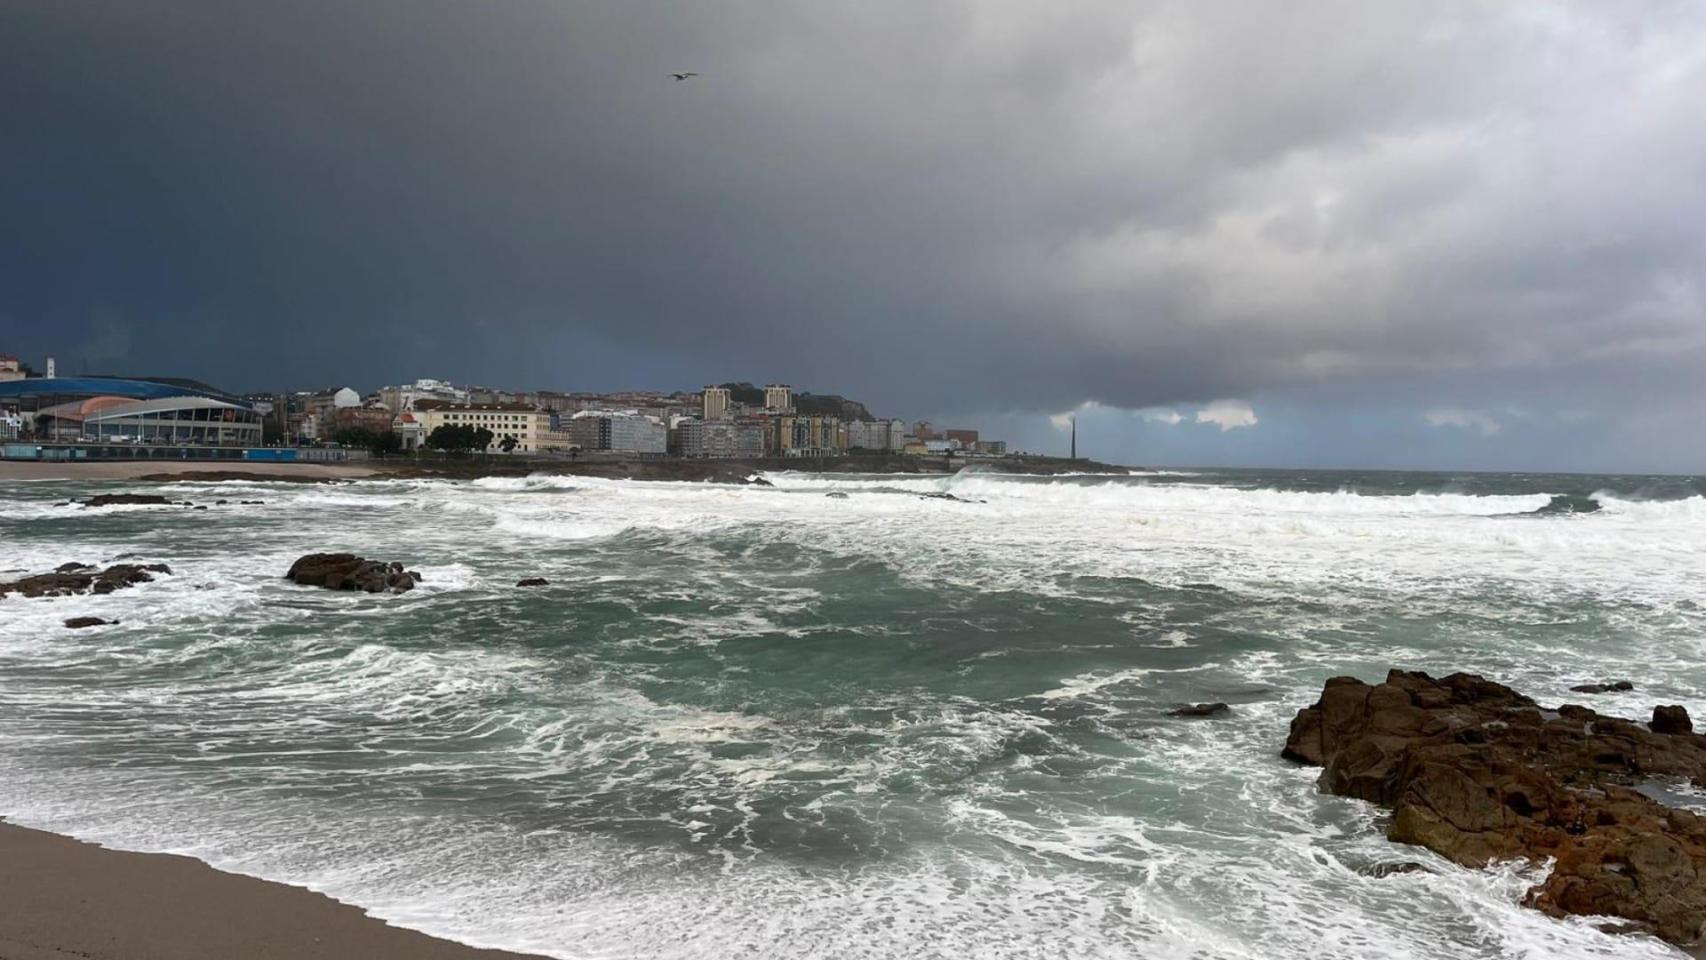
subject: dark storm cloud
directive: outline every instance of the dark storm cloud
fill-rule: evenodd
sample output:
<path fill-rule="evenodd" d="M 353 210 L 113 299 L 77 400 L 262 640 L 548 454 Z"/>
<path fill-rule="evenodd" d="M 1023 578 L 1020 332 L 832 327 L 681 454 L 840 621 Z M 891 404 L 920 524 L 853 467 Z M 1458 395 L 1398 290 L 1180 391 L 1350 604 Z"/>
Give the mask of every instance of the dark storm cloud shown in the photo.
<path fill-rule="evenodd" d="M 1130 409 L 1264 395 L 1461 408 L 1699 403 L 1706 374 L 1702 263 L 1706 262 L 1706 9 L 1695 3 L 978 3 L 154 2 L 0 5 L 0 186 L 7 254 L 0 268 L 0 349 L 68 355 L 109 367 L 116 323 L 128 329 L 129 367 L 199 374 L 239 385 L 388 380 L 430 374 L 534 386 L 690 385 L 717 376 L 776 378 L 858 394 L 885 410 L 1060 410 L 1088 400 Z"/>

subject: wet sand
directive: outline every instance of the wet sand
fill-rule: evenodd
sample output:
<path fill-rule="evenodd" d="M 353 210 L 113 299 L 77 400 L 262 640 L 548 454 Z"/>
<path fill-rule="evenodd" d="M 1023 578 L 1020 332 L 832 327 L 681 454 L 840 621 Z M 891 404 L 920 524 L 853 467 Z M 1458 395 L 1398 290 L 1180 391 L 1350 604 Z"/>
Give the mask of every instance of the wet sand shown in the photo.
<path fill-rule="evenodd" d="M 0 823 L 0 958 L 7 960 L 203 960 L 312 958 L 334 960 L 540 960 L 519 954 L 474 948 L 391 926 L 353 907 L 305 889 L 222 872 L 189 857 L 116 851 L 53 834 Z"/>
<path fill-rule="evenodd" d="M 255 464 L 196 461 L 34 462 L 28 461 L 0 461 L 0 480 L 133 480 L 145 477 L 170 475 L 182 480 L 196 480 L 198 474 L 212 474 L 227 478 L 239 475 L 260 480 L 307 480 L 354 479 L 372 476 L 377 470 L 361 464 L 331 463 L 283 463 Z"/>

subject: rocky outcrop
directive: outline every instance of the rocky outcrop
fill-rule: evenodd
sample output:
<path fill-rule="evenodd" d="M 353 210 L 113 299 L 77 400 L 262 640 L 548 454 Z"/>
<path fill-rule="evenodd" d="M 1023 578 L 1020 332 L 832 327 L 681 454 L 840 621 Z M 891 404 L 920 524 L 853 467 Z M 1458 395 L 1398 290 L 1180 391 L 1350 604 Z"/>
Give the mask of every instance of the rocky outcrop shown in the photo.
<path fill-rule="evenodd" d="M 1687 711 L 1681 705 L 1655 706 L 1649 726 L 1654 733 L 1667 735 L 1692 733 L 1692 723 Z"/>
<path fill-rule="evenodd" d="M 1326 792 L 1370 801 L 1393 809 L 1387 833 L 1392 840 L 1424 846 L 1462 865 L 1481 865 L 1500 859 L 1554 860 L 1552 874 L 1528 894 L 1527 903 L 1553 915 L 1610 915 L 1678 944 L 1698 943 L 1706 922 L 1706 817 L 1669 807 L 1637 789 L 1652 782 L 1685 781 L 1706 788 L 1706 738 L 1695 735 L 1682 707 L 1659 707 L 1650 728 L 1571 704 L 1549 711 L 1508 687 L 1461 672 L 1439 679 L 1417 672 L 1393 671 L 1377 686 L 1347 676 L 1328 680 L 1318 703 L 1297 713 L 1282 756 L 1323 768 L 1318 783 Z"/>
<path fill-rule="evenodd" d="M 1571 692 L 1591 694 L 1598 694 L 1616 692 L 1627 692 L 1635 689 L 1630 681 L 1621 680 L 1579 685 L 1570 687 Z"/>
<path fill-rule="evenodd" d="M 100 494 L 81 501 L 83 507 L 101 507 L 119 505 L 167 505 L 173 503 L 171 499 L 164 496 L 147 494 Z"/>
<path fill-rule="evenodd" d="M 517 587 L 531 587 L 546 586 L 550 584 L 547 579 L 539 577 L 521 578 L 516 584 Z"/>
<path fill-rule="evenodd" d="M 64 627 L 75 629 L 106 625 L 117 625 L 119 621 L 111 621 L 98 617 L 85 616 L 70 618 L 64 621 Z"/>
<path fill-rule="evenodd" d="M 14 582 L 0 583 L 0 597 L 15 593 L 24 597 L 53 597 L 88 593 L 105 594 L 140 583 L 153 581 L 153 573 L 171 574 L 170 568 L 163 564 L 115 564 L 103 570 L 79 564 L 66 564 L 52 572 L 23 578 Z"/>
<path fill-rule="evenodd" d="M 1182 705 L 1169 711 L 1169 716 L 1178 717 L 1197 718 L 1221 716 L 1231 713 L 1231 707 L 1223 702 L 1214 702 Z"/>
<path fill-rule="evenodd" d="M 399 593 L 412 589 L 421 578 L 418 572 L 405 570 L 401 563 L 370 560 L 350 553 L 317 553 L 303 556 L 294 562 L 285 576 L 297 584 L 323 587 L 332 590 Z"/>

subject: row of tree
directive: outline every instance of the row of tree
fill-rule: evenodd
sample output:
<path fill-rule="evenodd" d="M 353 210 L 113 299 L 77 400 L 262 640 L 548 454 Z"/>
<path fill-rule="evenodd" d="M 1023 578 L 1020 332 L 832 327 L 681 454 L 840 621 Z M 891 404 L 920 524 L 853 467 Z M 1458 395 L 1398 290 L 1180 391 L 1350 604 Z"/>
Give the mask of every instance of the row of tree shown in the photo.
<path fill-rule="evenodd" d="M 519 442 L 515 436 L 506 434 L 499 439 L 490 429 L 466 424 L 444 424 L 435 428 L 425 440 L 425 445 L 431 448 L 451 452 L 485 451 L 496 439 L 499 449 L 506 453 L 512 452 Z"/>
<path fill-rule="evenodd" d="M 425 446 L 442 451 L 461 453 L 486 450 L 495 442 L 504 453 L 512 452 L 519 442 L 513 435 L 505 435 L 500 439 L 488 428 L 464 424 L 454 425 L 446 424 L 437 427 L 426 437 Z M 382 456 L 399 452 L 402 446 L 400 437 L 392 431 L 376 431 L 353 427 L 339 430 L 331 439 L 344 446 L 367 449 L 376 455 Z"/>

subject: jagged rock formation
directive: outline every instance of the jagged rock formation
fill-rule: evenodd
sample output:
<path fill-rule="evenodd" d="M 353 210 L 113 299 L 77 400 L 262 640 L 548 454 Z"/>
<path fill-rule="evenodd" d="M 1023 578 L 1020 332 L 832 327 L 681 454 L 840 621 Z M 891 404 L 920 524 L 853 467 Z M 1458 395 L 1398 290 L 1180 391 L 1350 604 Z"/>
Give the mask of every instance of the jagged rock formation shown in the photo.
<path fill-rule="evenodd" d="M 12 582 L 0 584 L 0 597 L 15 593 L 24 597 L 54 597 L 88 593 L 105 594 L 140 583 L 153 581 L 153 573 L 171 574 L 170 568 L 163 564 L 114 564 L 103 571 L 91 566 L 67 563 L 50 573 L 35 575 Z"/>
<path fill-rule="evenodd" d="M 1318 783 L 1327 792 L 1391 807 L 1390 839 L 1423 846 L 1462 865 L 1482 865 L 1498 859 L 1556 860 L 1550 876 L 1528 894 L 1528 904 L 1554 915 L 1609 915 L 1678 944 L 1698 943 L 1706 920 L 1706 818 L 1667 806 L 1636 788 L 1671 779 L 1706 788 L 1706 738 L 1694 734 L 1682 707 L 1658 707 L 1649 727 L 1570 704 L 1550 711 L 1507 687 L 1466 673 L 1435 679 L 1421 672 L 1393 671 L 1377 686 L 1347 676 L 1328 680 L 1319 701 L 1295 717 L 1282 756 L 1324 768 Z"/>
<path fill-rule="evenodd" d="M 418 572 L 405 570 L 401 563 L 374 561 L 349 553 L 317 553 L 304 556 L 295 561 L 285 576 L 297 584 L 323 587 L 332 590 L 399 593 L 412 589 L 421 578 Z"/>

